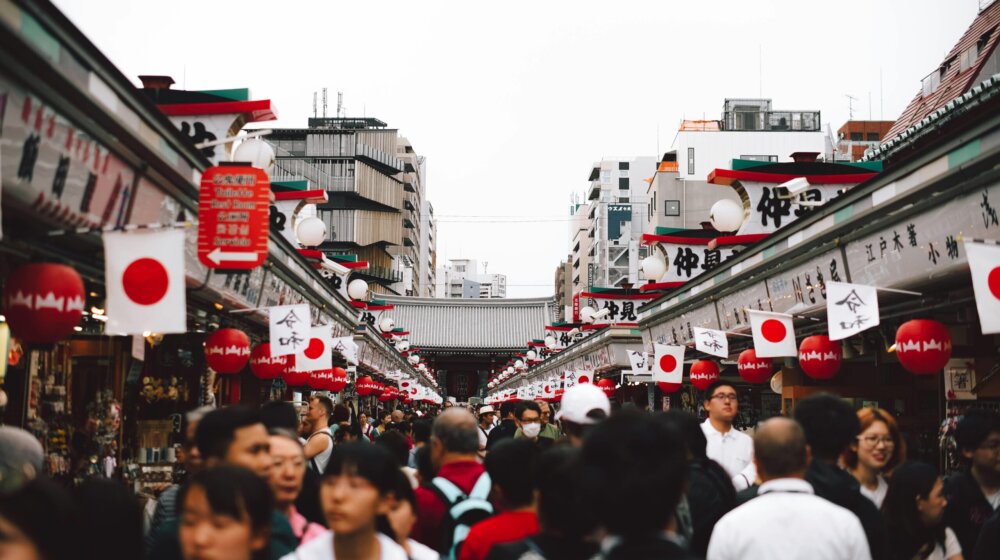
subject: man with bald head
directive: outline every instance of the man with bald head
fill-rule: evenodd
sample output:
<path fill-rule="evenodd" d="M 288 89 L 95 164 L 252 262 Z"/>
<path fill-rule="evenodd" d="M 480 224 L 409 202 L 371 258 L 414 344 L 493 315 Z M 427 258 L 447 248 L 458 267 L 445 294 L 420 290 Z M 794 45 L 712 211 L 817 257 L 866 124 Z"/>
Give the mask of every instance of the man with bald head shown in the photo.
<path fill-rule="evenodd" d="M 754 460 L 761 483 L 757 497 L 722 517 L 715 526 L 706 557 L 721 560 L 733 559 L 782 558 L 855 559 L 871 560 L 865 533 L 857 517 L 848 510 L 815 495 L 811 484 L 804 479 L 811 458 L 804 431 L 796 421 L 786 418 L 773 418 L 763 423 L 754 435 Z"/>
<path fill-rule="evenodd" d="M 430 444 L 430 453 L 432 462 L 438 477 L 449 481 L 467 495 L 471 492 L 476 483 L 485 472 L 485 468 L 478 461 L 479 438 L 478 425 L 475 417 L 465 409 L 457 407 L 451 407 L 444 410 L 433 423 Z M 421 486 L 415 490 L 418 512 L 418 519 L 412 534 L 412 538 L 436 550 L 440 548 L 443 529 L 442 522 L 446 514 L 447 505 L 439 494 L 429 487 Z"/>

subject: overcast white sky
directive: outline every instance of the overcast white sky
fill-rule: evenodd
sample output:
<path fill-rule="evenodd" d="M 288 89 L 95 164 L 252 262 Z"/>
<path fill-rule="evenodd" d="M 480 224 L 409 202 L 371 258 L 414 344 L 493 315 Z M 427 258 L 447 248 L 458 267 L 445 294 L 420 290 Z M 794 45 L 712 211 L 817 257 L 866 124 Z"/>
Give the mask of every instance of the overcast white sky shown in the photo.
<path fill-rule="evenodd" d="M 508 274 L 508 297 L 551 296 L 555 267 L 569 252 L 568 219 L 570 195 L 586 188 L 591 164 L 605 156 L 655 155 L 668 149 L 681 118 L 719 118 L 724 97 L 771 97 L 777 109 L 818 109 L 834 131 L 848 118 L 848 93 L 856 97 L 855 118 L 868 118 L 870 92 L 873 118 L 895 119 L 919 89 L 919 80 L 938 65 L 976 16 L 979 0 L 810 0 L 584 1 L 432 2 L 412 1 L 214 1 L 54 0 L 67 15 L 130 79 L 142 74 L 170 74 L 184 90 L 249 87 L 254 98 L 272 98 L 280 112 L 277 126 L 304 127 L 312 111 L 312 92 L 328 87 L 332 116 L 338 91 L 343 91 L 348 114 L 376 117 L 399 129 L 428 160 L 428 194 L 439 220 L 438 263 L 461 257 L 489 261 L 489 271 Z"/>

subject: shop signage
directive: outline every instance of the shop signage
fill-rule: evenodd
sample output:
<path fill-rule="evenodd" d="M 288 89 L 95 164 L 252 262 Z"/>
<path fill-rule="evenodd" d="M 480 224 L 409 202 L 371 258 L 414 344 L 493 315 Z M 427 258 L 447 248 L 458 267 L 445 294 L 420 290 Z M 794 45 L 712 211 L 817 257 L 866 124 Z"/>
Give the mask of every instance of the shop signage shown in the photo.
<path fill-rule="evenodd" d="M 749 209 L 749 218 L 738 231 L 739 235 L 755 233 L 771 233 L 810 213 L 814 208 L 793 203 L 791 199 L 779 198 L 777 184 L 742 180 L 733 185 L 744 201 L 744 206 Z M 837 184 L 812 185 L 796 196 L 797 202 L 812 203 L 827 202 L 838 195 L 838 191 L 849 185 Z"/>
<path fill-rule="evenodd" d="M 895 287 L 916 283 L 966 269 L 967 258 L 961 240 L 975 238 L 1000 239 L 1000 185 L 992 185 L 971 192 L 860 239 L 849 243 L 845 247 L 851 282 L 882 287 Z"/>
<path fill-rule="evenodd" d="M 661 344 L 669 344 L 678 345 L 694 340 L 696 327 L 718 329 L 718 321 L 716 315 L 715 308 L 709 301 L 706 304 L 691 310 L 679 316 L 653 327 L 653 342 Z"/>
<path fill-rule="evenodd" d="M 662 243 L 663 248 L 667 250 L 667 273 L 657 281 L 666 283 L 673 282 L 685 282 L 715 268 L 729 257 L 737 253 L 737 248 L 728 246 L 711 249 L 706 245 L 687 245 L 668 243 Z"/>
<path fill-rule="evenodd" d="M 750 328 L 747 309 L 754 309 L 764 311 L 771 311 L 766 284 L 762 281 L 755 282 L 744 288 L 721 298 L 716 303 L 721 329 L 727 331 L 739 329 L 746 330 Z"/>
<path fill-rule="evenodd" d="M 242 269 L 252 269 L 262 265 L 268 255 L 269 202 L 270 186 L 268 177 L 263 170 L 247 166 L 219 166 L 208 168 L 202 176 L 199 197 L 198 255 L 200 261 L 209 268 Z"/>
<path fill-rule="evenodd" d="M 309 337 L 311 324 L 310 306 L 306 304 L 277 306 L 268 309 L 269 315 L 269 335 L 271 356 L 281 356 L 295 354 L 305 349 L 310 341 Z"/>
<path fill-rule="evenodd" d="M 826 281 L 841 282 L 847 279 L 841 254 L 838 249 L 833 249 L 801 265 L 779 273 L 766 280 L 772 311 L 793 314 L 798 314 L 818 310 L 826 306 L 827 298 Z"/>
<path fill-rule="evenodd" d="M 629 228 L 623 226 L 627 223 L 630 223 L 632 218 L 632 208 L 630 204 L 609 204 L 607 207 L 607 219 L 608 225 L 607 229 L 608 235 L 607 239 L 612 241 L 619 240 L 623 237 L 628 238 L 629 234 Z"/>

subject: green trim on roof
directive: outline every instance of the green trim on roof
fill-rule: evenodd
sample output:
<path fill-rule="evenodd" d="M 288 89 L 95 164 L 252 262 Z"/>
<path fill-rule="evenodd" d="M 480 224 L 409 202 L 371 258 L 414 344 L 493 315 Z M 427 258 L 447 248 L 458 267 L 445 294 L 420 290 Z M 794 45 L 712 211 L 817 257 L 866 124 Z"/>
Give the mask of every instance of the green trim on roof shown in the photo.
<path fill-rule="evenodd" d="M 764 165 L 772 165 L 777 162 L 768 161 L 746 160 L 733 158 L 731 161 L 731 169 L 735 171 L 745 170 Z"/>
<path fill-rule="evenodd" d="M 774 165 L 782 162 L 763 161 L 736 159 L 731 160 L 731 168 L 735 171 L 748 170 L 756 167 Z M 841 165 L 855 167 L 870 172 L 880 173 L 883 170 L 882 161 L 858 162 L 836 161 L 834 162 L 826 162 Z"/>
<path fill-rule="evenodd" d="M 685 233 L 690 230 L 683 228 L 657 227 L 655 229 L 655 235 L 676 235 Z"/>
<path fill-rule="evenodd" d="M 199 93 L 202 93 L 215 96 L 220 97 L 234 101 L 250 101 L 250 92 L 248 88 L 235 88 L 233 89 L 207 90 L 199 90 Z"/>
<path fill-rule="evenodd" d="M 948 153 L 948 163 L 949 169 L 954 168 L 977 157 L 981 151 L 981 143 L 979 137 Z"/>
<path fill-rule="evenodd" d="M 328 255 L 328 258 L 336 262 L 358 262 L 358 256 L 355 254 L 338 254 L 336 255 Z"/>
<path fill-rule="evenodd" d="M 290 191 L 304 191 L 309 189 L 309 184 L 308 180 L 289 180 L 287 181 L 273 181 L 270 183 L 272 187 L 278 187 L 283 190 Z"/>

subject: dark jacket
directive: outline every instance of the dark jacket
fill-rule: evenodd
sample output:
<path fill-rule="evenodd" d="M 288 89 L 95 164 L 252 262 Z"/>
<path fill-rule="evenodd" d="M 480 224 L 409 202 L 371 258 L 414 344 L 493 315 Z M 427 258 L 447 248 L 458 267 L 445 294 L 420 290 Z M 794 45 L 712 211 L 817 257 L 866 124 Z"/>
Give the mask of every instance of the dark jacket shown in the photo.
<path fill-rule="evenodd" d="M 491 449 L 498 442 L 505 439 L 513 438 L 517 430 L 517 426 L 515 420 L 503 419 L 489 434 L 487 440 L 487 450 Z"/>
<path fill-rule="evenodd" d="M 688 487 L 687 498 L 693 530 L 690 543 L 691 553 L 704 557 L 716 522 L 735 506 L 736 494 L 730 478 L 723 468 L 707 458 L 705 461 L 690 461 L 688 471 Z"/>
<path fill-rule="evenodd" d="M 997 510 L 985 523 L 982 527 L 974 551 L 970 552 L 963 548 L 963 556 L 972 560 L 990 560 L 994 559 L 1000 550 L 1000 510 Z"/>
<path fill-rule="evenodd" d="M 886 560 L 890 558 L 888 530 L 881 513 L 871 500 L 860 493 L 860 484 L 851 474 L 836 465 L 815 459 L 806 471 L 806 481 L 812 485 L 815 494 L 854 513 L 858 518 L 865 532 L 871 554 L 872 560 Z M 756 496 L 759 486 L 755 485 L 738 493 L 738 501 L 742 503 Z"/>
<path fill-rule="evenodd" d="M 299 545 L 298 540 L 294 534 L 286 516 L 276 510 L 272 511 L 269 559 L 277 560 L 294 551 Z M 150 560 L 181 560 L 182 556 L 179 539 L 179 527 L 177 518 L 166 522 L 160 528 L 156 540 L 156 547 L 146 552 Z"/>
<path fill-rule="evenodd" d="M 598 550 L 597 544 L 574 539 L 569 539 L 542 533 L 519 541 L 494 545 L 485 560 L 518 560 L 525 559 L 540 560 L 590 560 Z"/>
<path fill-rule="evenodd" d="M 944 514 L 944 524 L 953 530 L 961 545 L 964 555 L 971 558 L 971 553 L 974 549 L 981 530 L 989 517 L 993 514 L 993 510 L 973 476 L 966 470 L 948 476 L 944 481 L 943 492 L 948 501 Z"/>

